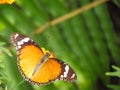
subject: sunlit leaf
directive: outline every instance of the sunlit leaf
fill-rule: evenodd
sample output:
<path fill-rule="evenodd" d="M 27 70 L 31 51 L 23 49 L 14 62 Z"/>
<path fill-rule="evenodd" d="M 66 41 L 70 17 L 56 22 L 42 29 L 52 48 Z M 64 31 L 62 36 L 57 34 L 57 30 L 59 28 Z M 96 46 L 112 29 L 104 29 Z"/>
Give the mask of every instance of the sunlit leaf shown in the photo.
<path fill-rule="evenodd" d="M 107 72 L 106 75 L 113 76 L 115 76 L 120 77 L 120 68 L 116 66 L 113 65 L 112 68 L 116 71 L 112 72 Z"/>

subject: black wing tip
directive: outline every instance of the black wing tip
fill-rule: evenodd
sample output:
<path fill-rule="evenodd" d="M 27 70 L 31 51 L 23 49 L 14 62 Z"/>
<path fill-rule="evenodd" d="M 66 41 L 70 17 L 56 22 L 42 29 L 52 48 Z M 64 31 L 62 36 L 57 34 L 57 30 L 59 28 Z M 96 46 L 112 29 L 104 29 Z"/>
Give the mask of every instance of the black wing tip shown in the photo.
<path fill-rule="evenodd" d="M 58 59 L 56 59 L 62 66 L 61 65 L 62 70 L 60 75 L 58 79 L 61 80 L 65 81 L 72 82 L 76 80 L 77 80 L 77 76 L 73 69 L 67 64 L 62 61 Z M 55 59 L 55 58 L 54 57 L 54 59 Z"/>

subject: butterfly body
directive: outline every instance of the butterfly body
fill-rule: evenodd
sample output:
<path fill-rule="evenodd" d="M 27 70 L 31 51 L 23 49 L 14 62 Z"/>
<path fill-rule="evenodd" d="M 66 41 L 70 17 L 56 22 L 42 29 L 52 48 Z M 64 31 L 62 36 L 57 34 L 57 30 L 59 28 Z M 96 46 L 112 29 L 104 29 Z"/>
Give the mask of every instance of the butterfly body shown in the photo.
<path fill-rule="evenodd" d="M 75 73 L 70 66 L 62 61 L 55 58 L 53 54 L 54 53 L 52 53 L 48 51 L 44 52 L 44 50 L 37 45 L 33 40 L 26 36 L 21 34 L 16 33 L 11 35 L 11 39 L 13 43 L 16 48 L 18 57 L 18 62 L 17 60 L 19 70 L 21 73 L 21 74 L 24 78 L 26 80 L 34 84 L 40 85 L 50 83 L 52 81 L 56 80 L 60 80 L 71 81 L 69 82 L 76 80 L 77 78 Z"/>

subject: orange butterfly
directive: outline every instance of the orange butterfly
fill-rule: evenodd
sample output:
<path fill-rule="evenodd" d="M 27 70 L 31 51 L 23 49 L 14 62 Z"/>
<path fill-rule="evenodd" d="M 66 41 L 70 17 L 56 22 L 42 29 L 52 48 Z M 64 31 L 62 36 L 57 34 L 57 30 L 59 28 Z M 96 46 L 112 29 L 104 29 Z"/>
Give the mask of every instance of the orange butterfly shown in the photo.
<path fill-rule="evenodd" d="M 23 76 L 25 80 L 29 81 L 31 83 L 39 85 L 44 84 L 46 84 L 52 81 L 57 80 L 63 80 L 71 82 L 72 81 L 76 80 L 77 78 L 75 73 L 70 66 L 62 61 L 55 58 L 53 54 L 53 53 L 50 52 L 45 50 L 44 48 L 40 48 L 33 40 L 24 35 L 16 33 L 15 33 L 11 35 L 11 39 L 13 43 L 16 48 L 18 56 L 18 60 L 17 62 L 19 70 L 20 71 L 22 76 Z"/>

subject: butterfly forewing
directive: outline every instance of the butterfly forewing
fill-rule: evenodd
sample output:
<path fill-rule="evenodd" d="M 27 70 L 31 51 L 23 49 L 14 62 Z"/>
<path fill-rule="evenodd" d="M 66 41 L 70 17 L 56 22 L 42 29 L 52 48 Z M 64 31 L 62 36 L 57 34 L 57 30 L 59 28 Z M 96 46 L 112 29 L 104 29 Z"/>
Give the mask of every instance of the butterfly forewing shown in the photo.
<path fill-rule="evenodd" d="M 32 74 L 32 73 L 37 65 L 40 61 L 43 55 L 43 53 L 41 49 L 39 47 L 34 41 L 29 38 L 21 34 L 16 33 L 11 36 L 12 41 L 14 44 L 14 45 L 16 48 L 18 56 L 18 62 L 17 60 L 18 66 L 22 75 L 26 78 L 30 78 Z"/>
<path fill-rule="evenodd" d="M 76 78 L 77 78 L 75 73 L 72 69 L 72 68 L 67 65 L 69 64 L 65 64 L 63 61 L 53 58 L 46 57 L 44 58 L 48 60 L 44 63 L 43 63 L 40 61 L 44 59 L 41 59 L 45 56 L 43 52 L 39 46 L 34 42 L 33 41 L 33 40 L 21 34 L 16 33 L 12 35 L 11 34 L 11 38 L 13 43 L 16 48 L 18 56 L 18 66 L 21 73 L 24 78 L 28 81 L 32 83 L 40 85 L 42 84 L 46 84 L 50 82 L 58 79 L 60 80 L 71 81 L 76 80 Z M 39 67 L 39 62 L 41 66 L 41 64 L 43 65 L 37 70 L 36 67 Z M 32 73 L 35 71 L 35 74 Z"/>

